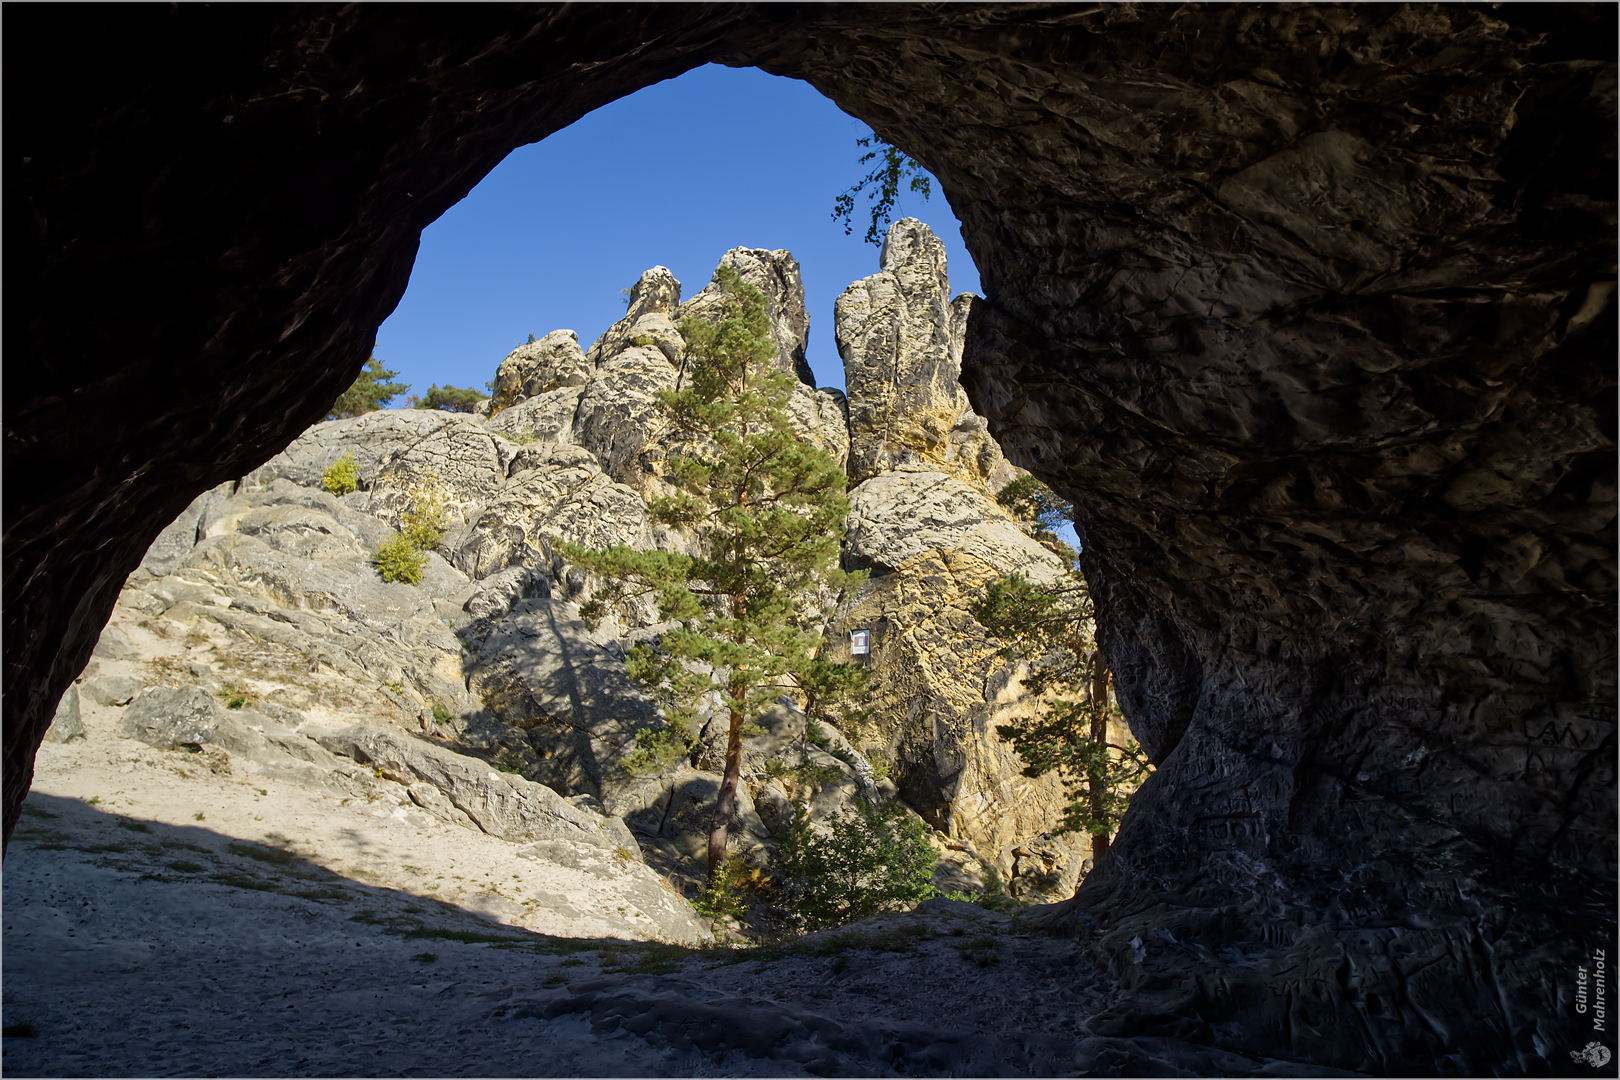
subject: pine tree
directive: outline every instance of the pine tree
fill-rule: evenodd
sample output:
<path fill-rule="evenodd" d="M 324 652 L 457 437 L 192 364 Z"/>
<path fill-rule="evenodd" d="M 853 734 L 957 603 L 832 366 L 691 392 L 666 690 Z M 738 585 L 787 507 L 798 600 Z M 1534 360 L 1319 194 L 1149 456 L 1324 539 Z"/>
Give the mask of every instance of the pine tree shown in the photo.
<path fill-rule="evenodd" d="M 328 415 L 328 419 L 353 418 L 378 409 L 393 398 L 404 393 L 409 389 L 408 385 L 389 381 L 397 377 L 398 372 L 384 369 L 380 360 L 373 355 L 367 362 L 355 382 L 337 399 Z"/>
<path fill-rule="evenodd" d="M 476 412 L 479 403 L 488 399 L 490 395 L 473 388 L 457 388 L 448 384 L 441 388 L 435 382 L 427 394 L 419 397 L 413 395 L 407 399 L 408 407 L 429 410 L 437 410 L 470 414 Z"/>
<path fill-rule="evenodd" d="M 628 672 L 659 696 L 669 728 L 637 741 L 688 750 L 695 736 L 698 709 L 705 696 L 717 690 L 730 718 L 725 767 L 707 849 L 711 890 L 724 867 L 729 822 L 736 809 L 743 728 L 785 691 L 814 695 L 821 704 L 855 688 L 865 669 L 820 658 L 819 611 L 805 610 L 799 598 L 820 587 L 853 588 L 865 574 L 844 574 L 837 566 L 848 509 L 846 478 L 835 458 L 795 434 L 785 411 L 793 382 L 771 364 L 775 355 L 764 295 L 723 266 L 718 280 L 726 295 L 722 316 L 713 324 L 689 317 L 680 326 L 691 368 L 685 388 L 660 395 L 661 408 L 689 449 L 670 461 L 675 494 L 649 500 L 650 515 L 665 525 L 692 530 L 699 539 L 700 555 L 636 550 L 621 546 L 597 553 L 569 543 L 561 546 L 568 559 L 607 578 L 608 585 L 581 612 L 587 619 L 602 613 L 606 603 L 633 592 L 656 595 L 662 617 L 680 622 L 653 646 L 637 646 L 628 654 Z"/>
<path fill-rule="evenodd" d="M 1102 859 L 1129 803 L 1129 796 L 1152 769 L 1132 737 L 1118 744 L 1108 741 L 1108 721 L 1119 713 L 1110 703 L 1108 670 L 1096 648 L 1093 632 L 1093 607 L 1084 583 L 1072 569 L 1068 581 L 1055 585 L 1039 585 L 1014 574 L 992 584 L 970 612 L 991 634 L 1008 641 L 1000 655 L 1029 662 L 1030 668 L 1024 687 L 1037 698 L 1035 716 L 997 727 L 998 735 L 1009 740 L 1026 763 L 1023 774 L 1034 778 L 1056 771 L 1073 801 L 1066 808 L 1059 830 L 1088 833 L 1094 860 Z"/>
<path fill-rule="evenodd" d="M 858 159 L 862 166 L 881 156 L 881 163 L 873 167 L 866 177 L 836 197 L 832 218 L 844 221 L 846 236 L 852 233 L 856 196 L 865 191 L 870 202 L 870 223 L 863 240 L 881 248 L 902 183 L 908 183 L 910 190 L 920 194 L 926 201 L 931 195 L 931 178 L 919 163 L 878 135 L 874 134 L 856 140 L 858 147 L 871 147 L 870 151 Z"/>

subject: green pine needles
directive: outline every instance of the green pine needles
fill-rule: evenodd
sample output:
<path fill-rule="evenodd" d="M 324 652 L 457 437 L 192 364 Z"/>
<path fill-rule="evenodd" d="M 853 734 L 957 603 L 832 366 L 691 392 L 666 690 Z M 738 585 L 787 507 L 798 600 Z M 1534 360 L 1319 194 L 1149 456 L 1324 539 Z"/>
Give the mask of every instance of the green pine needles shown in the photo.
<path fill-rule="evenodd" d="M 772 365 L 776 354 L 764 295 L 725 266 L 717 276 L 726 297 L 721 317 L 713 324 L 689 317 L 680 324 L 691 372 L 684 389 L 660 394 L 661 410 L 686 442 L 685 454 L 671 460 L 672 495 L 649 500 L 649 512 L 659 522 L 697 535 L 700 555 L 619 547 L 597 552 L 564 542 L 565 557 L 607 579 L 596 600 L 581 609 L 587 619 L 599 616 L 612 601 L 631 593 L 656 596 L 662 618 L 679 622 L 655 646 L 639 645 L 628 654 L 628 673 L 658 696 L 669 725 L 665 732 L 644 734 L 625 765 L 646 768 L 685 752 L 699 727 L 698 708 L 706 695 L 718 691 L 730 718 L 726 765 L 707 852 L 711 883 L 724 860 L 729 821 L 735 810 L 743 729 L 780 695 L 794 691 L 826 701 L 855 690 L 865 670 L 820 659 L 819 611 L 804 608 L 800 599 L 824 587 L 852 589 L 865 575 L 844 574 L 837 567 L 848 509 L 845 475 L 834 457 L 793 432 L 786 410 L 793 380 Z"/>
<path fill-rule="evenodd" d="M 399 372 L 385 369 L 381 361 L 374 356 L 367 360 L 358 377 L 333 405 L 327 419 L 353 418 L 378 410 L 395 397 L 406 393 L 409 388 L 407 384 L 392 382 Z"/>
<path fill-rule="evenodd" d="M 937 856 L 928 839 L 929 829 L 919 818 L 907 815 L 898 803 L 879 806 L 863 801 L 858 806 L 830 815 L 825 836 L 812 828 L 804 809 L 800 806 L 780 848 L 783 869 L 796 895 L 792 908 L 812 931 L 837 926 L 886 910 L 904 907 L 937 894 L 931 882 Z"/>
<path fill-rule="evenodd" d="M 1084 584 L 1073 571 L 1067 584 L 1040 585 L 1013 574 L 994 583 L 971 609 L 974 618 L 992 634 L 1007 642 L 999 654 L 1030 663 L 1024 687 L 1039 698 L 1034 716 L 996 727 L 998 735 L 1009 740 L 1026 765 L 1022 772 L 1031 778 L 1057 772 L 1072 799 L 1058 828 L 1090 835 L 1094 859 L 1101 859 L 1129 804 L 1129 797 L 1152 769 L 1136 740 L 1126 737 L 1119 744 L 1109 741 L 1108 719 L 1122 719 L 1117 707 L 1109 702 L 1108 673 L 1093 637 L 1093 606 Z"/>

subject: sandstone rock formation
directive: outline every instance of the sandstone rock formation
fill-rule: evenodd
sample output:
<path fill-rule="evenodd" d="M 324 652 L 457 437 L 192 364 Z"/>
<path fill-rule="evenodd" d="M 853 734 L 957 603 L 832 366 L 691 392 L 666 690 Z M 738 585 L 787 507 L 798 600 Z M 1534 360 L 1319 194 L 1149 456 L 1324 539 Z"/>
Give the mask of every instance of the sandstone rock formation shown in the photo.
<path fill-rule="evenodd" d="M 497 370 L 488 415 L 493 416 L 514 405 L 564 387 L 584 385 L 591 371 L 574 331 L 564 329 L 551 332 L 541 339 L 518 347 L 503 360 Z"/>
<path fill-rule="evenodd" d="M 950 299 L 944 246 L 922 222 L 908 217 L 891 224 L 880 253 L 881 272 L 850 285 L 835 304 L 836 339 L 846 369 L 852 443 L 848 471 L 856 484 L 900 465 L 924 465 L 997 490 L 1015 476 L 980 417 L 973 413 L 959 382 L 966 314 L 973 298 L 969 293 Z"/>
<path fill-rule="evenodd" d="M 1029 714 L 1030 704 L 1019 688 L 1017 667 L 994 655 L 999 646 L 970 615 L 968 608 L 1003 571 L 968 551 L 933 548 L 893 566 L 893 572 L 871 579 L 836 615 L 830 634 L 847 651 L 850 631 L 863 628 L 871 633 L 873 682 L 870 732 L 862 731 L 865 741 L 887 763 L 901 796 L 935 827 L 1010 878 L 1015 875 L 1013 848 L 1048 831 L 1069 802 L 1056 775 L 1033 780 L 1020 775 L 1023 764 L 995 731 L 995 726 Z M 1089 842 L 1077 836 L 1054 841 L 1063 852 L 1056 879 L 1041 886 L 1048 898 L 1062 898 L 1072 891 L 1081 859 L 1089 854 Z"/>
<path fill-rule="evenodd" d="M 1106 928 L 1097 947 L 1137 988 L 1112 1014 L 1112 1032 L 1379 1072 L 1550 1072 L 1579 1032 L 1558 997 L 1559 978 L 1614 934 L 1613 231 L 1613 10 L 1598 5 L 1308 6 L 612 6 L 598 10 L 510 8 L 465 20 L 428 9 L 136 7 L 103 15 L 88 31 L 46 5 L 12 14 L 7 84 L 40 104 L 9 119 L 5 198 L 16 323 L 6 387 L 6 831 L 15 825 L 38 743 L 147 545 L 199 493 L 251 471 L 321 416 L 365 360 L 375 328 L 403 292 L 418 235 L 513 147 L 543 137 L 610 99 L 717 58 L 807 80 L 933 171 L 962 221 L 988 297 L 969 314 L 964 379 L 1011 459 L 1078 497 L 1106 648 L 1139 735 L 1163 765 L 1139 814 L 1069 914 Z"/>

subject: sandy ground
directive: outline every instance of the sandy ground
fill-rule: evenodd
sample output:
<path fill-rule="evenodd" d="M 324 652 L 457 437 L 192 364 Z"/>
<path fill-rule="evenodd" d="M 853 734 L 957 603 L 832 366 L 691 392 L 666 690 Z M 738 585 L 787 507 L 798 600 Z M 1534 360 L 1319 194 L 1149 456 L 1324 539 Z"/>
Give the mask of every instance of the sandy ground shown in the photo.
<path fill-rule="evenodd" d="M 384 779 L 359 798 L 310 789 L 266 775 L 248 762 L 151 747 L 116 735 L 122 710 L 85 700 L 81 708 L 86 738 L 40 748 L 33 790 L 3 867 L 3 1071 L 6 1076 L 366 1076 L 897 1075 L 933 1060 L 935 1075 L 982 1075 L 1034 1037 L 1049 1071 L 1065 1071 L 1079 1020 L 1096 1009 L 1105 988 L 1075 944 L 1010 935 L 1006 918 L 964 904 L 902 922 L 875 920 L 855 935 L 824 935 L 766 952 L 685 949 L 653 942 L 653 923 L 624 902 L 612 876 L 517 856 L 518 846 L 428 817 Z"/>

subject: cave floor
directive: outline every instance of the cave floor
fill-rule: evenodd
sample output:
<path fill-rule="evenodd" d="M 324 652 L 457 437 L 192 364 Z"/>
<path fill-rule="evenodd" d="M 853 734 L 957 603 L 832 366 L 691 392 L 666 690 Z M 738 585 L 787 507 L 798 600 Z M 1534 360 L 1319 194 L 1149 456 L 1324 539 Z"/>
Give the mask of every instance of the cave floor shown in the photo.
<path fill-rule="evenodd" d="M 257 773 L 210 771 L 206 758 L 148 747 L 116 735 L 116 710 L 85 703 L 86 738 L 41 748 L 35 783 L 4 865 L 4 1073 L 9 1076 L 366 1075 L 502 1076 L 633 1075 L 1049 1075 L 1075 1072 L 1084 1023 L 1115 990 L 1082 943 L 1025 933 L 1007 916 L 946 900 L 769 948 L 696 950 L 660 943 L 559 876 L 563 870 L 513 856 L 511 844 L 422 820 L 386 799 L 341 799 Z M 567 896 L 553 926 L 540 899 Z"/>

